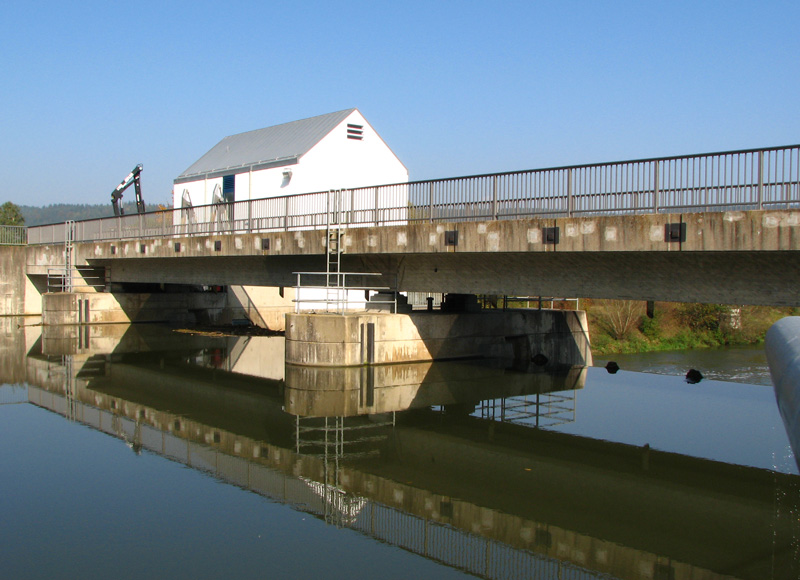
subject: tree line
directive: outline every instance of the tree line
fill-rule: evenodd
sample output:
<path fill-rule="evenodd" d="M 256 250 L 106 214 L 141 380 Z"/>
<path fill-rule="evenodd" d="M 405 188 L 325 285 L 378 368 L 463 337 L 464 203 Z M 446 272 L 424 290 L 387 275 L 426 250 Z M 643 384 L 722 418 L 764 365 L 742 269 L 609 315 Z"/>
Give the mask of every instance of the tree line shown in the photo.
<path fill-rule="evenodd" d="M 114 216 L 111 204 L 53 204 L 43 207 L 38 207 L 22 205 L 17 205 L 9 201 L 0 206 L 0 225 L 22 225 L 33 226 L 46 224 L 61 223 L 70 220 L 76 221 Z M 131 214 L 136 213 L 136 203 L 123 203 L 125 214 Z"/>

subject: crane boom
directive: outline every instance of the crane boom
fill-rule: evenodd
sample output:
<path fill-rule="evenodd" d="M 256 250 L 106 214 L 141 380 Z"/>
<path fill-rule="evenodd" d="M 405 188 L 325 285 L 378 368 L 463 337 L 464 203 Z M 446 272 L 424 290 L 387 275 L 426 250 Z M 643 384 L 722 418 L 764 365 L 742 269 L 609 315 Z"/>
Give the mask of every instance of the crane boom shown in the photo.
<path fill-rule="evenodd" d="M 141 194 L 140 175 L 143 168 L 142 164 L 138 164 L 121 182 L 111 193 L 111 200 L 113 207 L 115 216 L 119 216 L 124 215 L 124 208 L 119 202 L 123 196 L 123 192 L 132 184 L 135 186 L 136 206 L 138 214 L 145 213 L 145 205 Z"/>

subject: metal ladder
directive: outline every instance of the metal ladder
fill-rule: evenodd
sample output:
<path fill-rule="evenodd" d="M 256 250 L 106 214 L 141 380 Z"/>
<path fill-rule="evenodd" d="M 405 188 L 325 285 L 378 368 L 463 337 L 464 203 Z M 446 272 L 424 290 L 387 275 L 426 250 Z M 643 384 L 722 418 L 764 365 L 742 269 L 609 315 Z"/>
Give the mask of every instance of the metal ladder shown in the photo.
<path fill-rule="evenodd" d="M 344 229 L 341 223 L 341 210 L 342 190 L 329 190 L 327 202 L 327 220 L 326 237 L 327 241 L 326 274 L 326 305 L 337 304 L 337 310 L 344 310 L 343 299 L 346 304 L 346 289 L 344 291 L 341 270 L 342 239 L 344 235 Z"/>
<path fill-rule="evenodd" d="M 64 292 L 73 292 L 73 278 L 72 274 L 73 268 L 73 247 L 75 236 L 75 223 L 72 219 L 65 222 L 65 234 L 64 257 L 65 264 L 64 281 Z"/>

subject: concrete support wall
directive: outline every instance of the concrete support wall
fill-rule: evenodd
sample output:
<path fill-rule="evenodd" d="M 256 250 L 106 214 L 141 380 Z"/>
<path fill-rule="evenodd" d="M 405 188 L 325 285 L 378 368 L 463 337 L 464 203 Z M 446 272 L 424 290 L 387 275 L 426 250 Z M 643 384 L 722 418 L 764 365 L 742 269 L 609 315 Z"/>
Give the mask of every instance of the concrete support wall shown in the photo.
<path fill-rule="evenodd" d="M 217 323 L 222 324 L 230 322 L 230 311 L 227 307 L 227 295 L 223 293 L 182 293 L 178 294 L 122 293 L 79 293 L 45 293 L 42 297 L 43 310 L 42 321 L 43 325 L 77 324 L 89 324 L 166 321 L 182 323 Z"/>
<path fill-rule="evenodd" d="M 382 313 L 357 313 L 341 315 L 317 314 L 287 314 L 286 341 L 286 362 L 300 365 L 339 366 L 399 363 L 474 357 L 494 357 L 528 361 L 537 354 L 544 355 L 552 363 L 576 365 L 591 365 L 591 355 L 586 315 L 580 311 L 529 310 L 511 310 L 507 311 L 453 314 L 439 313 L 386 314 Z"/>
<path fill-rule="evenodd" d="M 294 302 L 295 290 L 291 287 L 280 288 L 276 287 L 250 286 L 235 286 L 230 286 L 229 299 L 233 319 L 240 318 L 246 318 L 256 326 L 274 331 L 285 331 L 285 314 L 294 311 Z"/>
<path fill-rule="evenodd" d="M 26 288 L 26 273 L 25 269 L 26 259 L 26 248 L 21 246 L 0 246 L 0 316 L 19 315 L 26 314 L 25 304 Z"/>

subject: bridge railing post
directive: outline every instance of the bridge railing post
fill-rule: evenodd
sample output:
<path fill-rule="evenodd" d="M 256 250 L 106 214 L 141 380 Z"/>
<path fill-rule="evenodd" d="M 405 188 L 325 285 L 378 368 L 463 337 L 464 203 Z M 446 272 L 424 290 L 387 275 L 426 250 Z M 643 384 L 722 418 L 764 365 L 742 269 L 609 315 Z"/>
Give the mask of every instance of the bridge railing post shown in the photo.
<path fill-rule="evenodd" d="M 660 163 L 657 159 L 654 163 L 653 180 L 654 185 L 653 194 L 653 209 L 654 213 L 659 213 L 660 195 Z"/>
<path fill-rule="evenodd" d="M 374 220 L 375 226 L 379 225 L 379 187 L 374 187 Z"/>
<path fill-rule="evenodd" d="M 434 190 L 434 186 L 433 182 L 429 182 L 429 222 L 432 223 L 433 221 L 433 204 Z"/>
<path fill-rule="evenodd" d="M 760 211 L 763 207 L 763 203 L 764 165 L 764 150 L 758 152 L 758 176 L 757 199 L 757 207 Z"/>
<path fill-rule="evenodd" d="M 493 219 L 496 220 L 498 219 L 498 179 L 500 178 L 496 174 L 493 179 L 493 190 L 492 213 Z"/>
<path fill-rule="evenodd" d="M 568 217 L 572 217 L 574 209 L 573 202 L 573 170 L 569 169 L 567 172 L 567 213 Z"/>

